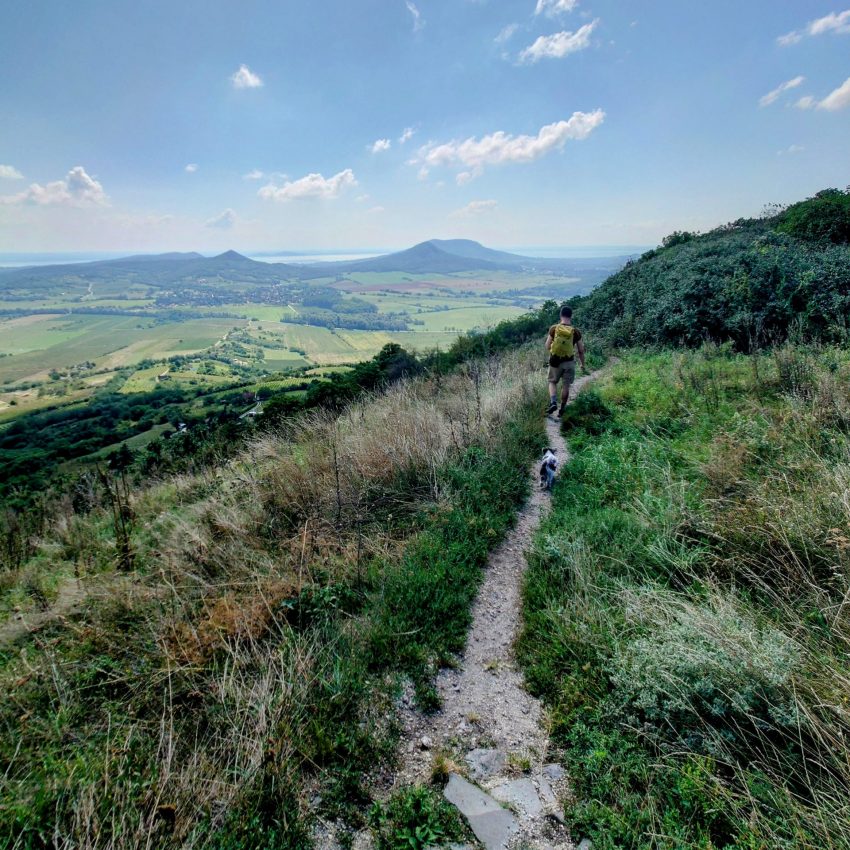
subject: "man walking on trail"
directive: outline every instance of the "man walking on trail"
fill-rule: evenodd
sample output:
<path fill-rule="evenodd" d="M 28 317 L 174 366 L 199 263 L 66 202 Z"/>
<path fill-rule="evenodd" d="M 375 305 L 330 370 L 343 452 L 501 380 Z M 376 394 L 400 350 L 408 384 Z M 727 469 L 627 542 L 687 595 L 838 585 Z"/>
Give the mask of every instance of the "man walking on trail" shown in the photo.
<path fill-rule="evenodd" d="M 577 352 L 583 372 L 585 369 L 585 350 L 581 332 L 572 325 L 572 309 L 568 306 L 563 306 L 560 311 L 560 322 L 550 327 L 545 344 L 549 357 L 548 381 L 549 387 L 550 403 L 546 412 L 550 416 L 557 408 L 558 416 L 562 415 L 569 400 L 570 387 L 575 379 L 575 356 Z M 562 396 L 559 410 L 557 401 L 557 384 L 563 379 Z"/>

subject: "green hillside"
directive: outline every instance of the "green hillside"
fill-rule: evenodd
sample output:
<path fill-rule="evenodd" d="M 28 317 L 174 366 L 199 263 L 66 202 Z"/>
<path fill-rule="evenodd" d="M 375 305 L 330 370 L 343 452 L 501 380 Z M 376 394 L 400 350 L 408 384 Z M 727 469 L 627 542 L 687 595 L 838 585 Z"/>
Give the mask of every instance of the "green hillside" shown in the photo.
<path fill-rule="evenodd" d="M 676 231 L 658 249 L 650 251 L 599 286 L 581 305 L 580 320 L 588 329 L 603 331 L 608 342 L 618 346 L 647 345 L 697 345 L 706 340 L 719 341 L 732 340 L 740 351 L 780 342 L 793 333 L 801 338 L 828 342 L 845 341 L 850 317 L 850 191 L 826 190 L 815 197 L 761 219 L 741 219 L 702 235 Z"/>

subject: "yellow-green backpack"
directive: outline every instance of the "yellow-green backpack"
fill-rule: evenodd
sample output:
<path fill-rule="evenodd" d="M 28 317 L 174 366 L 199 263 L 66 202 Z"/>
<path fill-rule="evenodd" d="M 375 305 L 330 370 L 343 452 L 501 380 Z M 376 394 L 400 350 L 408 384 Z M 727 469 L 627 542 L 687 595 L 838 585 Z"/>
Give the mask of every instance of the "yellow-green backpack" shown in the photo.
<path fill-rule="evenodd" d="M 562 359 L 571 359 L 574 355 L 574 334 L 575 328 L 567 325 L 559 324 L 555 327 L 553 340 L 550 349 L 550 353 Z"/>

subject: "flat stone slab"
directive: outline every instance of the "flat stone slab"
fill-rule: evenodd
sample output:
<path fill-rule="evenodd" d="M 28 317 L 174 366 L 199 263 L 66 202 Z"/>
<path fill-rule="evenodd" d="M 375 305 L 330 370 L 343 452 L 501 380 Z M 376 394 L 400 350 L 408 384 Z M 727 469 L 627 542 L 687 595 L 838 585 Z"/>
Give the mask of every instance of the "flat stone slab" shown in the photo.
<path fill-rule="evenodd" d="M 566 775 L 566 771 L 560 764 L 554 763 L 543 765 L 542 771 L 543 775 L 550 781 L 557 781 L 563 779 Z"/>
<path fill-rule="evenodd" d="M 503 752 L 496 749 L 487 749 L 479 748 L 471 751 L 466 755 L 465 759 L 469 767 L 472 778 L 477 780 L 490 778 L 501 772 L 506 763 L 506 758 Z"/>
<path fill-rule="evenodd" d="M 528 817 L 535 820 L 544 813 L 544 807 L 537 790 L 531 779 L 522 778 L 507 782 L 492 789 L 491 792 L 494 798 L 499 801 L 515 807 Z"/>
<path fill-rule="evenodd" d="M 457 808 L 466 818 L 474 834 L 487 850 L 506 850 L 511 838 L 519 829 L 519 825 L 513 813 L 501 807 L 495 799 L 471 783 L 456 774 L 451 774 L 444 792 L 445 798 Z"/>

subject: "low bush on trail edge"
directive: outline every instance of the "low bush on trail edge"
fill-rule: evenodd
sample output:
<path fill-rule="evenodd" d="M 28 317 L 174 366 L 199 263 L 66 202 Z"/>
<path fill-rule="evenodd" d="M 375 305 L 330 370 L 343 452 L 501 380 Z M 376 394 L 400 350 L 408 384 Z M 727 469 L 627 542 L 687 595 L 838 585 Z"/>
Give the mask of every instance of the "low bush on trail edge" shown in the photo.
<path fill-rule="evenodd" d="M 447 803 L 436 790 L 422 786 L 412 786 L 398 791 L 384 804 L 376 803 L 370 813 L 370 823 L 378 838 L 378 850 L 425 850 L 432 847 L 442 846 L 449 842 L 460 842 L 468 837 L 468 831 L 457 810 Z"/>
<path fill-rule="evenodd" d="M 710 345 L 696 352 L 654 355 L 628 354 L 596 391 L 579 400 L 563 426 L 576 454 L 554 489 L 552 510 L 537 535 L 524 591 L 525 628 L 518 648 L 530 685 L 550 706 L 554 740 L 569 766 L 574 797 L 567 808 L 574 835 L 590 835 L 596 848 L 724 848 L 850 848 L 850 655 L 850 541 L 850 354 L 840 349 L 790 347 L 747 357 Z"/>

